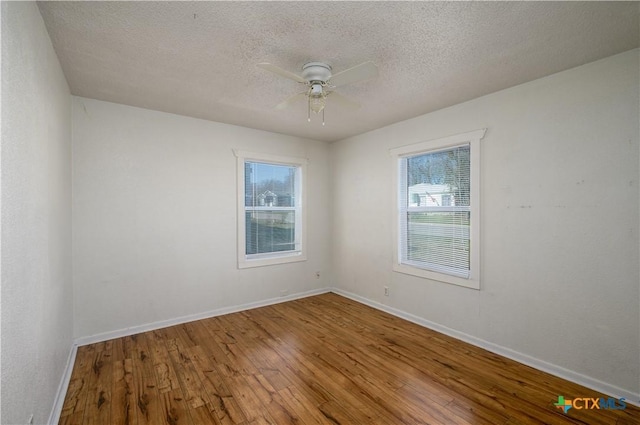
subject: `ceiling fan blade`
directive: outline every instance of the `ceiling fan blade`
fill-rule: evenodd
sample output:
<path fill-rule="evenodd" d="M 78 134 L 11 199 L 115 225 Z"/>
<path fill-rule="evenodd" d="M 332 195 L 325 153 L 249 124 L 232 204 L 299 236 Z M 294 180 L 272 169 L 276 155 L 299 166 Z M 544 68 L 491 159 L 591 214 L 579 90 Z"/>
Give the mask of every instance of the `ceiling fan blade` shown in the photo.
<path fill-rule="evenodd" d="M 269 63 L 260 63 L 256 65 L 261 68 L 281 76 L 295 81 L 301 83 L 307 83 L 302 77 L 295 74 L 291 72 L 285 70 L 279 67 Z"/>
<path fill-rule="evenodd" d="M 378 77 L 378 70 L 376 65 L 372 62 L 366 62 L 349 69 L 337 73 L 332 76 L 329 81 L 330 85 L 337 87 L 356 82 Z"/>
<path fill-rule="evenodd" d="M 280 110 L 286 108 L 292 104 L 303 99 L 307 96 L 307 92 L 306 91 L 304 92 L 298 93 L 291 96 L 286 99 L 277 105 L 276 105 L 275 109 Z"/>
<path fill-rule="evenodd" d="M 353 101 L 346 97 L 336 92 L 332 91 L 327 93 L 327 97 L 329 98 L 332 103 L 340 105 L 343 107 L 351 109 L 357 109 L 362 106 L 357 102 Z"/>

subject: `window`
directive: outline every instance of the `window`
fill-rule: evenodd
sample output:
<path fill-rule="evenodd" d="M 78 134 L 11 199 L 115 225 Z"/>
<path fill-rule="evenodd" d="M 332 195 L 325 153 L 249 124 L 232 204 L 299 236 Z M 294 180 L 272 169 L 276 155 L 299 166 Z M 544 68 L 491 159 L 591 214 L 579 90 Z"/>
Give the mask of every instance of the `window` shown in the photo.
<path fill-rule="evenodd" d="M 479 290 L 479 143 L 485 133 L 485 129 L 399 148 L 391 150 L 397 175 L 395 221 L 394 226 L 396 233 L 394 237 L 395 247 L 394 270 L 399 272 L 472 288 Z"/>
<path fill-rule="evenodd" d="M 306 160 L 302 159 L 236 151 L 238 162 L 238 268 L 246 268 L 306 260 L 305 253 L 304 192 L 303 188 Z"/>

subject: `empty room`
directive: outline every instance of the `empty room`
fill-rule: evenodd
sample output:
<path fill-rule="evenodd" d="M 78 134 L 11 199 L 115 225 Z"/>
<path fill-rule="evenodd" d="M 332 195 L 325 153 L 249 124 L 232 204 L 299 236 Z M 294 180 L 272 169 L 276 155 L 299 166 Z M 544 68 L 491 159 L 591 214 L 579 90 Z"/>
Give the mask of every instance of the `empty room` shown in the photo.
<path fill-rule="evenodd" d="M 1 399 L 0 424 L 128 425 L 565 424 L 640 424 L 640 2 L 387 2 L 295 1 L 199 2 L 1 1 Z"/>

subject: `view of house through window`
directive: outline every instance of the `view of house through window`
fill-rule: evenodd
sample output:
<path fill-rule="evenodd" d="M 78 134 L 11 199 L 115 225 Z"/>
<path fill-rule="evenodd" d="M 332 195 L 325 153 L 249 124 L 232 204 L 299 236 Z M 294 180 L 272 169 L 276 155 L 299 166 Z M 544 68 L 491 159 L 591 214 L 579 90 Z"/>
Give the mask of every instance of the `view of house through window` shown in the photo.
<path fill-rule="evenodd" d="M 294 251 L 298 250 L 296 234 L 296 178 L 299 167 L 295 166 L 245 161 L 245 229 L 246 256 L 285 251 Z"/>
<path fill-rule="evenodd" d="M 444 150 L 402 158 L 402 190 L 404 194 L 402 202 L 401 229 L 402 236 L 401 257 L 402 263 L 436 271 L 467 277 L 470 269 L 470 151 L 469 144 Z"/>

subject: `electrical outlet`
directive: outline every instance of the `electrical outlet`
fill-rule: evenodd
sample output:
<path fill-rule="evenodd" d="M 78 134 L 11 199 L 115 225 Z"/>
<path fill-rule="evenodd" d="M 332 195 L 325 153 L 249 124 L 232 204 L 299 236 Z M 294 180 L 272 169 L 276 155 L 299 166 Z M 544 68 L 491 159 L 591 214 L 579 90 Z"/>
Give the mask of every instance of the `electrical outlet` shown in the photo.
<path fill-rule="evenodd" d="M 384 289 L 384 294 L 385 296 L 389 296 L 389 287 L 385 286 Z"/>

